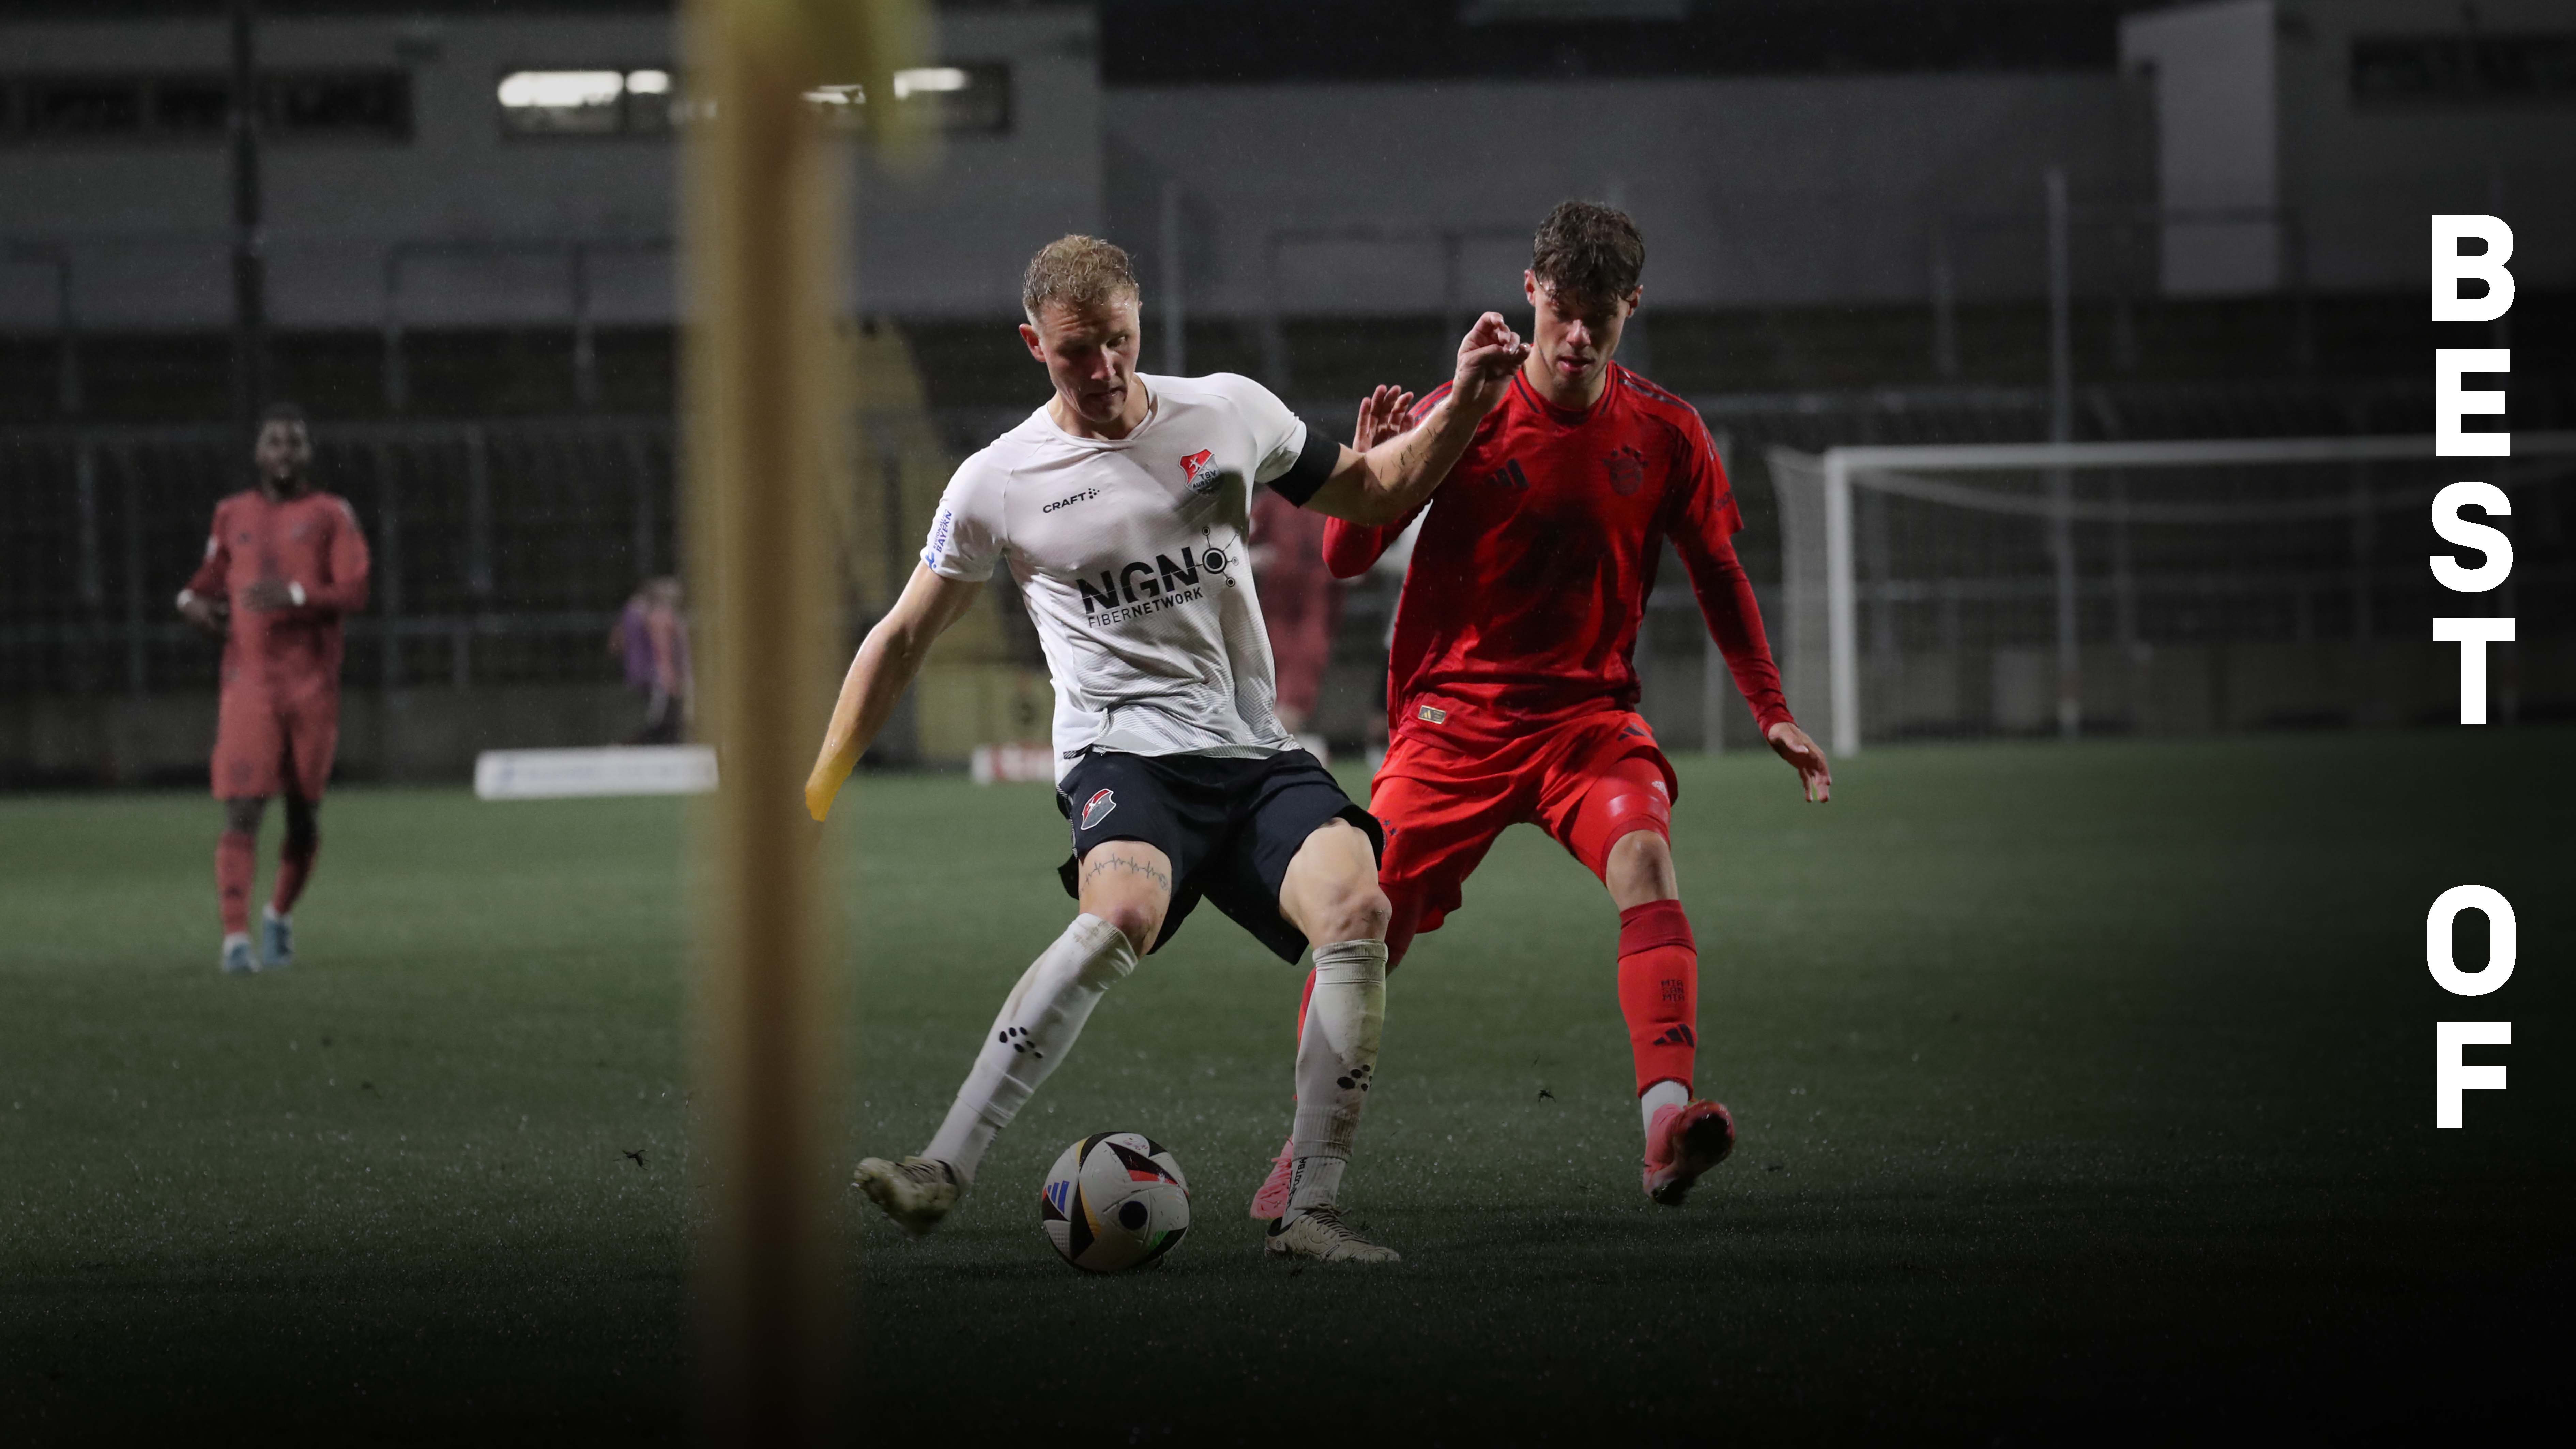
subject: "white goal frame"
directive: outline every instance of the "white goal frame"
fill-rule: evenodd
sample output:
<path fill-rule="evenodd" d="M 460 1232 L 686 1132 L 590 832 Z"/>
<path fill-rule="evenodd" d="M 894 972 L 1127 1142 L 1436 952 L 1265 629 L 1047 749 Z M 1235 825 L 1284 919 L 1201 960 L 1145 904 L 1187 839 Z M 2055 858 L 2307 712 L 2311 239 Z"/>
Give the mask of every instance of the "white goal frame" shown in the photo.
<path fill-rule="evenodd" d="M 1774 486 L 1785 491 L 1813 479 L 1822 493 L 1829 747 L 1837 756 L 1854 755 L 1862 748 L 1853 490 L 1857 476 L 1910 471 L 1967 472 L 2175 468 L 2237 464 L 2364 462 L 2436 458 L 2432 436 L 2347 436 L 2156 441 L 1831 447 L 1817 454 L 1776 447 L 1770 453 Z M 2125 516 L 2135 521 L 2201 521 L 2331 515 L 2374 504 L 2320 500 L 2286 505 L 2162 506 L 2143 501 L 2124 505 Z M 2510 470 L 2516 458 L 2576 456 L 2576 432 L 2526 432 L 2512 436 L 2512 455 L 2456 459 L 2462 478 Z M 2062 524 L 2101 516 L 2098 505 L 2078 504 L 2064 490 L 2052 496 L 1995 501 Z M 1784 535 L 1784 580 L 1793 626 L 1801 614 L 1794 554 L 1799 540 Z M 1887 491 L 1939 499 L 1950 489 L 1926 480 L 1891 480 Z M 2074 585 L 2070 563 L 2061 559 L 2058 581 L 2060 620 L 2070 620 Z M 1785 534 L 1791 499 L 1781 501 Z"/>

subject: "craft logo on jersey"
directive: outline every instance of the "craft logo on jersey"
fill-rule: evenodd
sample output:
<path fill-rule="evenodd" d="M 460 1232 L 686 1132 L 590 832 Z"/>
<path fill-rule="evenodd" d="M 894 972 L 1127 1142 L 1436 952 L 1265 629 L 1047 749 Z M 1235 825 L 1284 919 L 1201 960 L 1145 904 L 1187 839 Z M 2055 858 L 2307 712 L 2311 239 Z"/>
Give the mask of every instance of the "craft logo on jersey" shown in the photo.
<path fill-rule="evenodd" d="M 1609 483 L 1614 493 L 1622 497 L 1634 496 L 1645 484 L 1646 462 L 1643 454 L 1632 446 L 1623 446 L 1611 452 L 1605 460 Z"/>
<path fill-rule="evenodd" d="M 1117 808 L 1113 789 L 1102 788 L 1089 797 L 1085 803 L 1078 824 L 1078 829 L 1090 829 Z"/>
<path fill-rule="evenodd" d="M 1204 495 L 1214 489 L 1220 480 L 1221 474 L 1214 460 L 1212 450 L 1200 450 L 1179 460 L 1190 490 L 1194 494 Z"/>

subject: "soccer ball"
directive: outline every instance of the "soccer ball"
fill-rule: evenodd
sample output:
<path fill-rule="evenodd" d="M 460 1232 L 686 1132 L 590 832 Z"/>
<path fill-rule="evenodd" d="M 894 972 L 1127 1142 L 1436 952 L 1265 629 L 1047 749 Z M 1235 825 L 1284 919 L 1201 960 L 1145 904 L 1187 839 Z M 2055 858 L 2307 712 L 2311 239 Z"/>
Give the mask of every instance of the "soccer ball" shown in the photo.
<path fill-rule="evenodd" d="M 1119 1272 L 1155 1264 L 1181 1240 L 1189 1225 L 1189 1193 L 1180 1168 L 1170 1151 L 1140 1133 L 1120 1132 L 1088 1135 L 1065 1149 L 1050 1171 L 1041 1192 L 1040 1224 L 1057 1252 L 1074 1267 L 1097 1274 Z"/>

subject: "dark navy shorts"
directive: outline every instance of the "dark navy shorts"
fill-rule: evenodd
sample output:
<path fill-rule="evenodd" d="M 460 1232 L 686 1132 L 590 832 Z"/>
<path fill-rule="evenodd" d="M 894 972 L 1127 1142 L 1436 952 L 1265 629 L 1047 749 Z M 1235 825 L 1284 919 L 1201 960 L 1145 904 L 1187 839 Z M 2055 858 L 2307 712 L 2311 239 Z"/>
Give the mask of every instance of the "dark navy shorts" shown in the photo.
<path fill-rule="evenodd" d="M 1290 863 L 1311 832 L 1332 819 L 1345 819 L 1366 832 L 1381 858 L 1385 837 L 1377 820 L 1352 801 L 1311 752 L 1291 750 L 1261 758 L 1245 759 L 1186 755 L 1148 756 L 1106 751 L 1088 752 L 1057 785 L 1057 803 L 1072 825 L 1073 851 L 1059 870 L 1066 893 L 1078 897 L 1078 863 L 1094 847 L 1111 840 L 1138 840 L 1159 848 L 1173 863 L 1173 894 L 1152 951 L 1169 942 L 1203 895 L 1285 961 L 1295 962 L 1308 945 L 1302 932 L 1279 913 L 1279 893 Z"/>

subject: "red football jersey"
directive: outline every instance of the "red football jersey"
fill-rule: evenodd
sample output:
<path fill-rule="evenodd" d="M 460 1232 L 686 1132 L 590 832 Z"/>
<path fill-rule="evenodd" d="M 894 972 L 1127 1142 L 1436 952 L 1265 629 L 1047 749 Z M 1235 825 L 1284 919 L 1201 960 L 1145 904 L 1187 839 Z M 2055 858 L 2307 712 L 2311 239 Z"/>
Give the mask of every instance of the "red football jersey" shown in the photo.
<path fill-rule="evenodd" d="M 343 653 L 342 615 L 365 607 L 370 557 L 352 509 L 341 497 L 318 490 L 281 502 L 254 488 L 225 498 L 217 505 L 204 560 L 186 587 L 202 597 L 225 599 L 231 607 L 221 676 L 226 686 L 337 684 Z M 244 606 L 242 594 L 263 578 L 302 585 L 304 605 L 265 612 Z"/>
<path fill-rule="evenodd" d="M 1673 541 L 1691 576 L 1704 615 L 1762 729 L 1790 719 L 1750 587 L 1730 540 L 1742 522 L 1713 442 L 1695 408 L 1614 363 L 1605 393 L 1588 411 L 1569 411 L 1546 403 L 1519 373 L 1433 499 L 1402 588 L 1390 657 L 1388 698 L 1390 735 L 1422 733 L 1449 743 L 1504 739 L 1528 726 L 1603 708 L 1632 708 L 1641 693 L 1631 654 L 1666 536 Z M 1364 571 L 1410 519 L 1374 530 L 1333 519 L 1326 534 L 1326 560 L 1342 578 Z M 1445 386 L 1422 401 L 1416 420 L 1449 391 Z"/>

